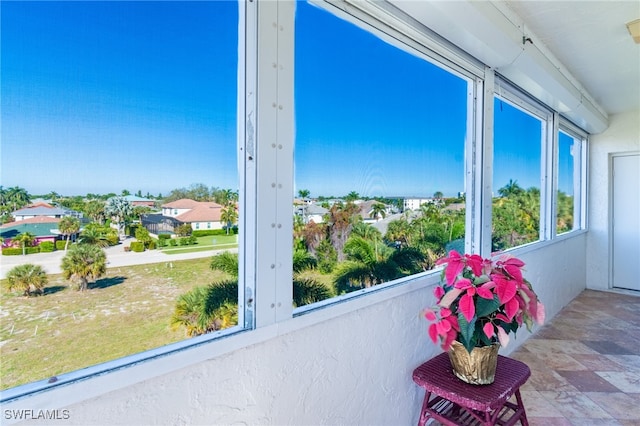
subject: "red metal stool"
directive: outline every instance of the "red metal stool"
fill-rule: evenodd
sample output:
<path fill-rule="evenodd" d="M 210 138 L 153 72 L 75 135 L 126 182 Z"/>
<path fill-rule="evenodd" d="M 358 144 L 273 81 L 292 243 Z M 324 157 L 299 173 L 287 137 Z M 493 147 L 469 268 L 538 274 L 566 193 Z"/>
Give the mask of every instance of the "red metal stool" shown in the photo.
<path fill-rule="evenodd" d="M 415 383 L 424 388 L 426 392 L 419 419 L 418 426 L 424 426 L 430 417 L 446 425 L 498 425 L 513 426 L 519 419 L 523 426 L 528 426 L 525 410 L 520 393 L 520 388 L 530 376 L 530 370 L 527 365 L 519 361 L 499 355 L 494 383 L 487 385 L 473 385 L 465 383 L 454 375 L 447 353 L 442 353 L 416 368 L 413 373 L 413 379 Z M 508 401 L 514 393 L 516 398 L 516 404 Z"/>

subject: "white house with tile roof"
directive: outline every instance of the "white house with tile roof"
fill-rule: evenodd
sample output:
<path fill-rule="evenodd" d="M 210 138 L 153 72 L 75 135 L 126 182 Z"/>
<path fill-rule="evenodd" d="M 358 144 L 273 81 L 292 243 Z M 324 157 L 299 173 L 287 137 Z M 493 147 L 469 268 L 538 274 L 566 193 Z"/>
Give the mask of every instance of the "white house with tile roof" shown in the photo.
<path fill-rule="evenodd" d="M 181 199 L 162 205 L 162 215 L 173 218 L 181 222 L 191 224 L 193 230 L 222 229 L 224 225 L 221 221 L 221 211 L 223 206 L 214 202 L 201 202 L 189 199 Z"/>

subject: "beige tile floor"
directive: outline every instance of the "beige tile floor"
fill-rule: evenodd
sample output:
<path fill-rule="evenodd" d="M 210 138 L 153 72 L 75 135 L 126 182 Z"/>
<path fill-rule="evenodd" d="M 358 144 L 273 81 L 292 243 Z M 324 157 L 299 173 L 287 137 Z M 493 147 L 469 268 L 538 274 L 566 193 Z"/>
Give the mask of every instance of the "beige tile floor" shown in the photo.
<path fill-rule="evenodd" d="M 608 292 L 585 290 L 556 316 L 532 336 L 510 356 L 524 362 L 530 367 L 532 374 L 527 383 L 521 388 L 521 392 L 530 426 L 586 426 L 593 425 L 640 426 L 640 296 Z"/>

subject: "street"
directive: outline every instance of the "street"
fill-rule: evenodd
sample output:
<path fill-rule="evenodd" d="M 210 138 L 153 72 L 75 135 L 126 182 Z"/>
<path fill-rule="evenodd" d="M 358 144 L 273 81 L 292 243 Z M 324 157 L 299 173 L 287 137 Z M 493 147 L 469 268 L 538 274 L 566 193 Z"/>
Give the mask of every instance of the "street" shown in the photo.
<path fill-rule="evenodd" d="M 225 250 L 215 249 L 203 251 L 169 255 L 160 250 L 147 250 L 141 253 L 133 252 L 125 252 L 123 243 L 103 249 L 107 256 L 107 268 L 143 264 L 158 263 L 197 258 L 208 257 L 212 256 L 223 251 L 230 251 L 237 252 L 236 248 L 229 250 Z M 47 274 L 54 274 L 61 273 L 60 265 L 65 253 L 64 249 L 56 252 L 11 256 L 0 256 L 0 278 L 5 278 L 7 273 L 15 266 L 23 264 L 30 263 L 42 266 Z"/>

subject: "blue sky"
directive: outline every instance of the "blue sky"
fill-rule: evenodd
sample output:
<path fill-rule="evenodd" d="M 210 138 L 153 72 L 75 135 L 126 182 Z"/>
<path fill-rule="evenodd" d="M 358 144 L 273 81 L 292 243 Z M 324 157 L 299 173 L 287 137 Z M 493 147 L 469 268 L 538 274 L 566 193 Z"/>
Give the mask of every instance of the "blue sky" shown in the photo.
<path fill-rule="evenodd" d="M 128 191 L 158 194 L 196 183 L 237 190 L 236 135 L 237 3 L 228 1 L 205 2 L 2 2 L 2 72 L 1 185 L 25 187 L 32 195 L 55 191 L 64 195 Z M 315 7 L 299 3 L 296 18 L 296 106 L 295 189 L 309 189 L 312 196 L 344 195 L 352 191 L 369 196 L 431 196 L 436 190 L 450 196 L 464 190 L 464 152 L 467 82 Z M 539 186 L 539 141 L 527 131 L 533 124 L 514 113 L 501 127 L 505 139 L 504 160 L 494 179 L 496 190 L 513 177 L 522 187 Z M 521 171 L 533 169 L 535 178 Z"/>

